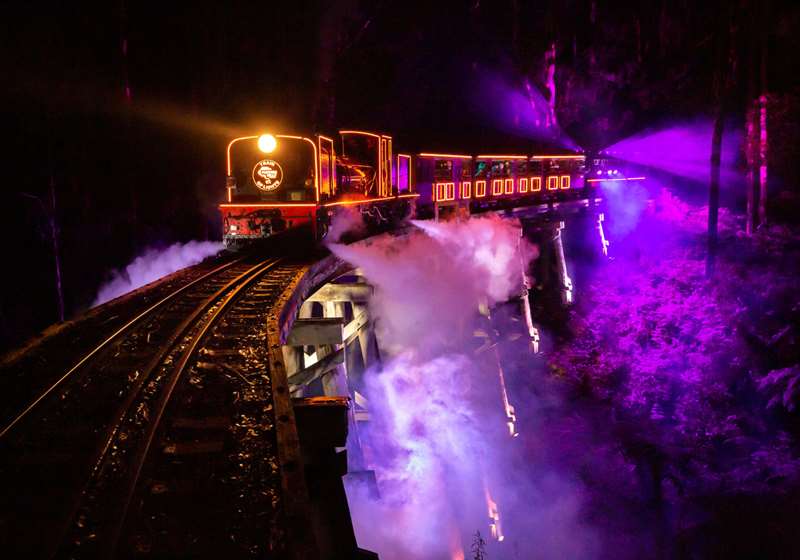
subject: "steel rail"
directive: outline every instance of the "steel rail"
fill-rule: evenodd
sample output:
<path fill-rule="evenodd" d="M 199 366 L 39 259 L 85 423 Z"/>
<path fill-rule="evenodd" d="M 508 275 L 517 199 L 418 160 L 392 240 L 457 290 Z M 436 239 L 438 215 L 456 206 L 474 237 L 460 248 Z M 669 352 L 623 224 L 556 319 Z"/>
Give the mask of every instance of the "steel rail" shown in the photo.
<path fill-rule="evenodd" d="M 87 354 L 24 409 L 8 424 L 0 432 L 0 440 L 10 431 L 41 402 L 57 389 L 61 384 L 99 352 L 125 332 L 156 310 L 193 286 L 217 274 L 242 261 L 246 257 L 241 257 L 216 268 L 176 290 L 151 306 L 132 319 L 113 333 Z"/>
<path fill-rule="evenodd" d="M 220 306 L 206 325 L 196 336 L 202 337 L 207 330 L 214 322 L 220 311 L 226 307 L 231 298 L 264 273 L 279 263 L 283 259 L 266 259 L 251 267 L 221 287 L 212 295 L 207 298 L 179 325 L 162 345 L 161 350 L 149 362 L 144 369 L 122 405 L 118 409 L 107 429 L 102 444 L 91 463 L 91 471 L 85 483 L 77 494 L 61 534 L 61 538 L 54 544 L 55 550 L 47 557 L 54 557 L 62 546 L 73 525 L 84 498 L 90 490 L 92 482 L 99 473 L 119 431 L 146 383 L 153 373 L 163 362 L 191 327 L 196 325 L 201 316 L 216 305 Z M 226 292 L 230 292 L 225 298 L 220 305 L 220 299 Z M 159 413 L 157 424 L 160 419 Z M 139 475 L 137 470 L 137 481 Z"/>
<path fill-rule="evenodd" d="M 140 477 L 165 410 L 171 399 L 176 387 L 192 357 L 210 329 L 237 298 L 240 293 L 262 277 L 264 273 L 278 265 L 283 259 L 279 258 L 265 265 L 241 281 L 237 287 L 230 291 L 214 310 L 198 332 L 194 335 L 190 344 L 184 349 L 178 362 L 167 380 L 165 389 L 156 404 L 155 412 L 152 416 L 145 437 L 144 444 L 139 446 L 134 462 L 134 473 L 128 480 L 125 496 L 117 523 L 111 536 L 109 557 L 113 558 L 127 518 L 131 503 L 135 495 Z"/>

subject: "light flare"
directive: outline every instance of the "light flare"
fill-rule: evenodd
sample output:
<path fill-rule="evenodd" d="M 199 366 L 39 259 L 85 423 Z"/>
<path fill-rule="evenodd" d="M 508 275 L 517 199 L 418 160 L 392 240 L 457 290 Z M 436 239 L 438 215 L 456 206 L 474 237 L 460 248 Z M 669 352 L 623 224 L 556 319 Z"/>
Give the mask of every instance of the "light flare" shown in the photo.
<path fill-rule="evenodd" d="M 465 554 L 459 533 L 459 532 L 456 526 L 451 526 L 450 531 L 450 536 L 449 540 L 450 546 L 450 560 L 465 560 Z"/>
<path fill-rule="evenodd" d="M 258 138 L 257 142 L 259 150 L 267 154 L 272 153 L 276 149 L 277 145 L 277 141 L 275 137 L 271 134 L 263 134 Z"/>
<path fill-rule="evenodd" d="M 503 370 L 497 346 L 495 346 L 495 354 L 497 361 L 498 377 L 501 390 L 504 411 L 506 418 L 506 423 L 511 437 L 518 437 L 519 433 L 516 429 L 516 415 L 515 408 L 510 404 L 506 387 Z"/>
<path fill-rule="evenodd" d="M 489 520 L 489 529 L 492 538 L 499 542 L 503 542 L 505 537 L 502 530 L 502 526 L 499 511 L 497 504 L 493 499 L 491 495 L 486 481 L 484 479 L 484 491 Z"/>

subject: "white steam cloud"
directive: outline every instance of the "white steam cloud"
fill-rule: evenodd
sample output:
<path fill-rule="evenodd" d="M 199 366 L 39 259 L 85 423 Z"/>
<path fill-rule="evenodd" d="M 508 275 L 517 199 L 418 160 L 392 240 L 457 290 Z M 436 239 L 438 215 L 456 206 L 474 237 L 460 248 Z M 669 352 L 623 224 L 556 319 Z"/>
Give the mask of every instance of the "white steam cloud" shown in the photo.
<path fill-rule="evenodd" d="M 367 372 L 365 382 L 371 422 L 360 438 L 367 443 L 368 468 L 375 470 L 382 499 L 372 499 L 365 488 L 350 484 L 348 495 L 359 545 L 378 552 L 383 560 L 461 558 L 469 557 L 473 535 L 480 530 L 491 558 L 587 558 L 594 544 L 577 520 L 580 500 L 573 484 L 550 470 L 524 461 L 516 440 L 509 433 L 498 372 L 497 354 L 491 343 L 477 344 L 474 330 L 491 331 L 491 324 L 477 312 L 479 307 L 503 302 L 520 294 L 523 268 L 537 255 L 535 249 L 522 240 L 520 224 L 491 215 L 462 222 L 414 222 L 418 229 L 403 237 L 384 236 L 355 245 L 331 245 L 332 252 L 360 268 L 376 289 L 370 304 L 383 357 L 381 370 Z M 506 538 L 501 542 L 491 537 L 490 502 L 496 502 L 499 518 L 494 529 Z"/>
<path fill-rule="evenodd" d="M 421 355 L 437 355 L 458 337 L 474 316 L 479 304 L 491 304 L 508 299 L 520 290 L 522 259 L 535 258 L 535 249 L 522 242 L 518 224 L 492 216 L 463 222 L 434 223 L 430 222 L 411 222 L 420 229 L 402 237 L 383 236 L 357 245 L 330 245 L 331 250 L 344 260 L 360 267 L 375 288 L 372 304 L 374 313 L 379 317 L 377 330 L 383 351 L 393 355 L 414 347 Z"/>
<path fill-rule="evenodd" d="M 200 262 L 206 258 L 219 252 L 223 247 L 222 243 L 214 242 L 190 241 L 186 243 L 176 243 L 164 249 L 150 248 L 136 258 L 122 270 L 114 271 L 110 280 L 101 286 L 95 299 L 93 306 L 99 305 L 127 293 L 176 271 Z"/>
<path fill-rule="evenodd" d="M 363 236 L 366 230 L 366 226 L 360 211 L 354 208 L 345 206 L 337 208 L 326 238 L 327 243 L 337 243 L 341 241 L 342 237 L 349 234 L 358 237 Z"/>

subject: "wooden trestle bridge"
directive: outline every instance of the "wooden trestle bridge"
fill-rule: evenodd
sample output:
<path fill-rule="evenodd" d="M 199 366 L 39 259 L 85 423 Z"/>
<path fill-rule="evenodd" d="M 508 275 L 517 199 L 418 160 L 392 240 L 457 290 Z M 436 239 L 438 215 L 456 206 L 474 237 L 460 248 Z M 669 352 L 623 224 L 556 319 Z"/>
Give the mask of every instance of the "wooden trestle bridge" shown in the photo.
<path fill-rule="evenodd" d="M 5 359 L 0 367 L 0 501 L 0 548 L 8 558 L 369 558 L 378 556 L 357 547 L 342 480 L 347 472 L 370 479 L 358 445 L 359 424 L 369 420 L 369 404 L 359 388 L 362 375 L 381 358 L 368 305 L 373 289 L 359 271 L 329 255 L 312 254 L 291 259 L 279 242 L 269 249 L 242 255 L 228 255 L 182 270 L 56 327 Z M 568 304 L 573 296 L 560 233 L 564 222 L 550 221 L 536 229 L 555 249 L 552 253 L 560 298 Z M 533 345 L 538 342 L 526 293 L 521 298 Z"/>

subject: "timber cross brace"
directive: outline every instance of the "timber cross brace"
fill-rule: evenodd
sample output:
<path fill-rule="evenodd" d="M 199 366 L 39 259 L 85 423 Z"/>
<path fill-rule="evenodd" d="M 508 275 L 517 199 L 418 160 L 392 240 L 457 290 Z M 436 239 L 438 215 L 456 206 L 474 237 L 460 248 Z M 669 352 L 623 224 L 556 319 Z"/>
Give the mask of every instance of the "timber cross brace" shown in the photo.
<path fill-rule="evenodd" d="M 298 302 L 297 315 L 286 335 L 282 350 L 292 397 L 344 397 L 350 400 L 349 419 L 349 444 L 348 462 L 351 470 L 361 471 L 363 467 L 358 436 L 360 423 L 369 420 L 367 400 L 363 393 L 365 371 L 380 362 L 379 348 L 367 306 L 373 290 L 359 270 L 340 266 L 329 280 Z"/>

